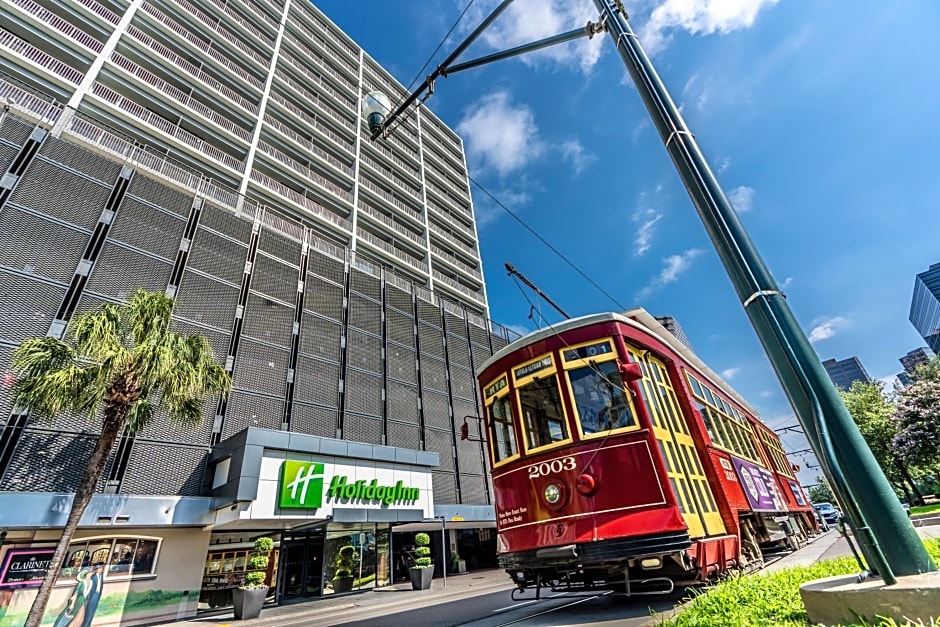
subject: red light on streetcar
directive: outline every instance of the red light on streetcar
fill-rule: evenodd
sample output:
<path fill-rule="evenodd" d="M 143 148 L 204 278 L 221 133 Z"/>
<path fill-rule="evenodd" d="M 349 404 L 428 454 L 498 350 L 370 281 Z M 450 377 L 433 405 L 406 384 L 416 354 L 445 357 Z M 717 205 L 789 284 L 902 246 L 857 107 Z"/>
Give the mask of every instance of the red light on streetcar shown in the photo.
<path fill-rule="evenodd" d="M 575 486 L 579 493 L 586 496 L 592 495 L 597 490 L 597 484 L 595 478 L 591 475 L 587 473 L 582 473 L 576 481 Z"/>

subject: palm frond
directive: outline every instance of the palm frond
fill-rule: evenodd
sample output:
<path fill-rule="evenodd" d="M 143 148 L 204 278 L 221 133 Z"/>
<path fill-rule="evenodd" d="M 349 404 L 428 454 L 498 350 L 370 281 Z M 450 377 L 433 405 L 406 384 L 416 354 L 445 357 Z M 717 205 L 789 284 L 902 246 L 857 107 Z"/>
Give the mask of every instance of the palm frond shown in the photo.
<path fill-rule="evenodd" d="M 135 346 L 155 342 L 160 343 L 160 336 L 168 329 L 172 315 L 173 299 L 161 293 L 143 291 L 139 289 L 134 295 L 126 307 L 127 320 L 132 340 Z"/>
<path fill-rule="evenodd" d="M 17 380 L 13 391 L 14 403 L 42 419 L 50 419 L 65 409 L 78 413 L 90 414 L 94 412 L 104 387 L 97 383 L 99 377 L 99 368 L 96 364 L 81 364 L 73 348 L 54 337 L 29 338 L 14 352 L 12 367 L 17 374 Z"/>
<path fill-rule="evenodd" d="M 149 370 L 154 384 L 162 394 L 161 405 L 171 417 L 184 423 L 201 420 L 200 400 L 210 393 L 228 391 L 231 384 L 230 376 L 215 359 L 211 346 L 205 336 L 190 336 L 186 337 L 173 333 L 166 333 L 164 340 L 164 345 L 160 350 L 161 358 L 153 360 L 160 363 Z"/>
<path fill-rule="evenodd" d="M 130 433 L 135 434 L 144 429 L 152 420 L 155 408 L 148 397 L 142 397 L 132 404 L 127 417 L 127 425 Z"/>
<path fill-rule="evenodd" d="M 90 312 L 77 317 L 70 326 L 70 332 L 75 344 L 75 350 L 83 358 L 102 364 L 104 369 L 112 370 L 115 365 L 126 360 L 128 356 L 127 349 L 122 341 L 122 314 L 121 307 L 109 303 L 102 306 L 100 310 Z"/>

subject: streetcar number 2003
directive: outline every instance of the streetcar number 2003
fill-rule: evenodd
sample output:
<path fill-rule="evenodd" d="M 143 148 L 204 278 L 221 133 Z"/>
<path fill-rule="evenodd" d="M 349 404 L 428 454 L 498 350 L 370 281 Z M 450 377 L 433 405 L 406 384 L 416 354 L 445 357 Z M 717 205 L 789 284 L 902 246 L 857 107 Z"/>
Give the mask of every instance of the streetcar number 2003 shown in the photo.
<path fill-rule="evenodd" d="M 575 457 L 570 456 L 562 458 L 556 459 L 549 462 L 543 462 L 539 464 L 533 465 L 527 467 L 528 474 L 530 479 L 562 472 L 564 470 L 574 470 L 576 466 Z"/>

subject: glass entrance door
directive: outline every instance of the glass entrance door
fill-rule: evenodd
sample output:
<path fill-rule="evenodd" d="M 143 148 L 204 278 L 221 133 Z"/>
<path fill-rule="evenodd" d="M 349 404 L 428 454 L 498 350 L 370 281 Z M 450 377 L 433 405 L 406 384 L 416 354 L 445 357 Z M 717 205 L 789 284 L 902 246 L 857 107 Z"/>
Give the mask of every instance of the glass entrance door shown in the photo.
<path fill-rule="evenodd" d="M 281 548 L 281 573 L 282 600 L 320 596 L 322 592 L 323 570 L 324 529 L 320 528 L 303 534 L 285 535 Z"/>

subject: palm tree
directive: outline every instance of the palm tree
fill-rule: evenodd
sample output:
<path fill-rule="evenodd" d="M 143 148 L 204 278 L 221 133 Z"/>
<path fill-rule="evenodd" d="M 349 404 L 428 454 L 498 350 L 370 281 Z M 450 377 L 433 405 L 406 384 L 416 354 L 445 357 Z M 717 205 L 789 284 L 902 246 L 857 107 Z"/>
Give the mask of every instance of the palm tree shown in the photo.
<path fill-rule="evenodd" d="M 49 420 L 64 410 L 94 418 L 100 410 L 102 417 L 101 432 L 78 487 L 62 535 L 24 627 L 39 627 L 54 584 L 80 519 L 90 501 L 117 438 L 125 428 L 132 434 L 149 424 L 158 409 L 183 424 L 196 425 L 202 420 L 201 405 L 207 394 L 228 391 L 230 376 L 215 359 L 209 341 L 203 336 L 183 336 L 169 331 L 173 301 L 165 295 L 138 290 L 128 303 L 121 305 L 105 304 L 101 309 L 76 318 L 70 326 L 70 343 L 51 337 L 37 337 L 26 340 L 15 351 L 12 366 L 18 377 L 13 391 L 16 405 L 37 418 Z"/>

